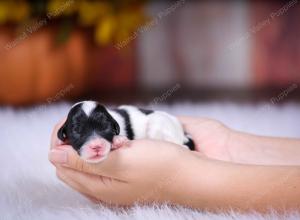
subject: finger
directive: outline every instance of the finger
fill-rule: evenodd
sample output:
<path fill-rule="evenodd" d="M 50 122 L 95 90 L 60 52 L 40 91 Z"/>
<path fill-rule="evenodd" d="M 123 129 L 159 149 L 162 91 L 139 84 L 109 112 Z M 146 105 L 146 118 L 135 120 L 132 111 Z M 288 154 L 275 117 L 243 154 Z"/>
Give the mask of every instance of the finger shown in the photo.
<path fill-rule="evenodd" d="M 180 116 L 178 118 L 182 124 L 183 127 L 186 132 L 193 136 L 197 131 L 196 127 L 200 125 L 204 128 L 206 126 L 210 128 L 211 126 L 216 124 L 216 121 L 209 118 L 198 117 Z M 217 124 L 219 125 L 218 122 Z"/>
<path fill-rule="evenodd" d="M 195 154 L 197 156 L 203 157 L 207 158 L 207 156 L 203 153 L 199 151 L 192 151 L 191 153 Z M 198 150 L 198 149 L 197 148 L 197 150 Z"/>
<path fill-rule="evenodd" d="M 211 123 L 215 121 L 215 120 L 209 118 L 203 117 L 199 117 L 183 116 L 179 116 L 176 118 L 178 118 L 180 122 L 184 125 L 196 124 L 201 123 L 199 124 Z"/>
<path fill-rule="evenodd" d="M 94 170 L 91 168 L 92 164 L 89 164 L 84 161 L 80 158 L 78 154 L 71 146 L 65 145 L 62 147 L 57 147 L 53 149 L 49 152 L 49 161 L 56 165 L 60 165 L 74 169 L 78 171 L 89 173 L 93 173 L 96 174 Z"/>
<path fill-rule="evenodd" d="M 180 115 L 181 116 L 177 116 L 177 117 L 182 124 L 193 124 L 200 118 L 196 117 L 188 116 L 184 116 Z"/>
<path fill-rule="evenodd" d="M 197 125 L 198 125 L 204 121 L 206 120 L 202 118 L 189 117 L 187 116 L 179 116 L 178 118 L 182 124 L 183 128 L 186 133 L 190 135 L 194 142 L 195 146 L 195 151 L 198 152 L 200 151 L 201 145 L 198 138 L 197 139 L 198 133 L 198 129 Z"/>
<path fill-rule="evenodd" d="M 57 177 L 66 184 L 76 191 L 80 193 L 94 202 L 97 202 L 97 199 L 91 196 L 91 192 L 86 189 L 85 186 L 79 183 L 74 181 L 70 178 L 64 174 L 63 170 L 59 168 L 57 168 L 56 173 Z"/>
<path fill-rule="evenodd" d="M 78 188 L 76 190 L 91 197 L 95 197 L 98 201 L 102 199 L 98 196 L 109 194 L 112 188 L 111 186 L 113 179 L 104 177 L 97 175 L 93 175 L 76 171 L 72 169 L 64 167 L 57 168 L 59 173 L 67 184 L 73 184 L 73 186 Z"/>
<path fill-rule="evenodd" d="M 115 151 L 111 152 L 105 160 L 99 163 L 89 163 L 83 160 L 74 149 L 70 146 L 64 145 L 63 147 L 52 149 L 49 154 L 49 158 L 50 162 L 56 165 L 61 165 L 65 167 L 68 167 L 81 172 L 97 175 L 106 176 L 112 178 L 118 179 L 120 169 L 121 165 L 117 155 L 120 155 Z"/>
<path fill-rule="evenodd" d="M 115 136 L 113 139 L 112 149 L 114 150 L 129 144 L 129 139 L 125 136 Z"/>
<path fill-rule="evenodd" d="M 111 201 L 114 200 L 119 200 L 120 198 L 120 193 L 124 192 L 127 190 L 126 186 L 128 185 L 127 182 L 117 180 L 97 175 L 88 174 L 76 171 L 69 168 L 66 168 L 62 167 L 62 173 L 64 174 L 65 178 L 70 180 L 76 184 L 84 187 L 86 190 L 83 191 L 84 194 L 88 195 L 88 197 L 92 197 L 92 200 L 95 202 L 99 201 L 103 203 L 110 204 L 115 203 Z"/>
<path fill-rule="evenodd" d="M 178 116 L 178 118 L 181 123 L 183 127 L 184 131 L 186 131 L 188 134 L 193 135 L 193 133 L 196 131 L 190 126 L 194 124 L 195 124 L 195 123 L 197 119 L 193 117 L 185 116 Z"/>
<path fill-rule="evenodd" d="M 48 159 L 55 167 L 57 164 L 64 163 L 64 161 L 67 161 L 67 155 L 64 153 L 64 149 L 72 148 L 72 146 L 68 145 L 63 145 L 59 146 L 56 146 L 50 150 L 49 154 L 48 155 Z"/>
<path fill-rule="evenodd" d="M 62 141 L 58 139 L 57 134 L 58 131 L 65 122 L 66 120 L 66 118 L 65 118 L 62 120 L 54 126 L 54 128 L 52 132 L 50 144 L 50 149 L 54 148 L 55 147 L 63 144 L 63 142 Z"/>

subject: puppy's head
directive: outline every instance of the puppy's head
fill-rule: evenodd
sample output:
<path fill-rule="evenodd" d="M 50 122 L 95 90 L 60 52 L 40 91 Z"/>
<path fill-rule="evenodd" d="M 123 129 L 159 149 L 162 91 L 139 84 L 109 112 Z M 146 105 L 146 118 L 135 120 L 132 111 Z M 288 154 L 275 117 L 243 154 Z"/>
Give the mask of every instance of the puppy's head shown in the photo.
<path fill-rule="evenodd" d="M 96 102 L 92 101 L 83 101 L 85 102 L 80 102 L 73 105 L 68 115 L 67 119 L 65 123 L 59 130 L 57 135 L 59 139 L 71 145 L 78 153 L 83 159 L 89 162 L 94 163 L 99 162 L 106 158 L 111 149 L 112 141 L 114 136 L 119 134 L 120 129 L 118 124 L 108 112 L 105 107 Z"/>

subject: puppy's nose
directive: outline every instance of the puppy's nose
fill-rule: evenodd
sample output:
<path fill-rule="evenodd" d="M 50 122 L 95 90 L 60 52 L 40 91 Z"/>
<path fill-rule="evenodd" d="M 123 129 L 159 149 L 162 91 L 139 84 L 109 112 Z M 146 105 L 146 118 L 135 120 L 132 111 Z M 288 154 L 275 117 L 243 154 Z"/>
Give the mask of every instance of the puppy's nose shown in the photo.
<path fill-rule="evenodd" d="M 92 151 L 99 152 L 103 150 L 104 150 L 105 146 L 105 142 L 104 141 L 100 139 L 98 139 L 91 141 L 88 145 L 88 146 Z"/>
<path fill-rule="evenodd" d="M 96 152 L 100 152 L 101 151 L 103 147 L 101 146 L 90 146 L 90 149 Z"/>

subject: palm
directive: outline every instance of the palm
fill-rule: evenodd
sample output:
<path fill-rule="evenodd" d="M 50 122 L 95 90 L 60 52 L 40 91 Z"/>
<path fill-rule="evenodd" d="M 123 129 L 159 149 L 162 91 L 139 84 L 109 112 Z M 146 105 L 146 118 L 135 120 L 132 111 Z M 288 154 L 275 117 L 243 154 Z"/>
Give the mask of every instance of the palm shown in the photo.
<path fill-rule="evenodd" d="M 180 117 L 181 122 L 182 122 L 187 133 L 191 135 L 195 142 L 196 146 L 196 151 L 203 153 L 206 156 L 215 159 L 223 160 L 228 161 L 232 161 L 231 156 L 229 149 L 230 144 L 231 130 L 218 121 L 210 119 L 200 118 Z"/>

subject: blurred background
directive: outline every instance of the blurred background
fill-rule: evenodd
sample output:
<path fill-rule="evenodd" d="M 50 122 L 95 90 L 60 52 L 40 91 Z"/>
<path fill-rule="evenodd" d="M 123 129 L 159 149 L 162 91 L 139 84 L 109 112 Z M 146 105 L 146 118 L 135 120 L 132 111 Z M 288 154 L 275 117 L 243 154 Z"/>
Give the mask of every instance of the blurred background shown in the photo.
<path fill-rule="evenodd" d="M 187 0 L 167 1 L 136 1 L 132 0 L 108 1 L 68 0 L 30 1 L 8 1 L 0 1 L 0 105 L 19 106 L 29 106 L 35 104 L 47 104 L 65 101 L 76 101 L 84 99 L 91 99 L 113 104 L 142 102 L 147 103 L 189 101 L 209 101 L 229 100 L 239 102 L 269 101 L 274 104 L 289 101 L 300 102 L 300 5 L 297 0 L 285 1 L 198 1 Z"/>

